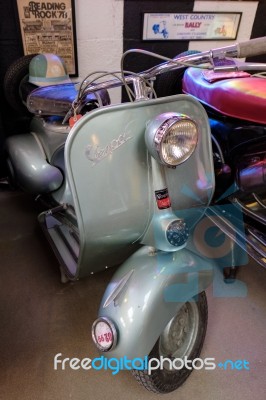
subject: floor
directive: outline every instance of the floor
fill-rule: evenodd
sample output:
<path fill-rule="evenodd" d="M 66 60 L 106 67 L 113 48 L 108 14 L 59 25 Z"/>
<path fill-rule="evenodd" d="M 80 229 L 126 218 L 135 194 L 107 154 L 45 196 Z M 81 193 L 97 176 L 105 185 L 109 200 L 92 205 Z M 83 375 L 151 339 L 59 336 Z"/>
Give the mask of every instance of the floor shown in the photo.
<path fill-rule="evenodd" d="M 106 286 L 112 275 L 112 270 L 98 274 L 78 282 L 62 284 L 56 259 L 48 246 L 36 221 L 37 210 L 32 199 L 20 193 L 1 190 L 0 195 L 0 265 L 1 269 L 0 292 L 0 400 L 58 400 L 73 399 L 77 400 L 124 399 L 131 400 L 160 398 L 141 387 L 128 372 L 124 371 L 114 376 L 110 371 L 76 371 L 68 369 L 59 371 L 53 369 L 54 356 L 58 353 L 62 353 L 64 357 L 95 358 L 98 354 L 92 343 L 90 332 L 92 323 L 97 315 L 97 309 Z M 266 271 L 251 262 L 239 271 L 237 284 L 225 286 L 227 293 L 220 297 L 216 287 L 212 287 L 208 289 L 209 323 L 206 338 L 201 357 L 214 357 L 217 363 L 228 359 L 249 361 L 250 370 L 224 370 L 217 368 L 211 371 L 200 370 L 194 372 L 179 390 L 163 397 L 168 400 L 186 400 L 195 398 L 199 400 L 264 400 L 266 391 Z M 247 289 L 246 296 L 238 289 L 244 285 Z"/>

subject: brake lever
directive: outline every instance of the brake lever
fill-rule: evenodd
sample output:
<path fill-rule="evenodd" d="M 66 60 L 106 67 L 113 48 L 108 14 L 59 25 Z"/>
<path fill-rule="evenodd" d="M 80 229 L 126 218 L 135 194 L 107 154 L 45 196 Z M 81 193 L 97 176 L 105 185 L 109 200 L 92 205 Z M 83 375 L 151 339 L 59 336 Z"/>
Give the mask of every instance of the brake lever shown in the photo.
<path fill-rule="evenodd" d="M 231 58 L 224 58 L 214 57 L 211 59 L 213 67 L 213 71 L 218 73 L 219 72 L 233 72 L 238 71 L 236 60 Z"/>
<path fill-rule="evenodd" d="M 257 71 L 266 71 L 266 63 L 257 63 L 247 62 L 239 60 L 235 60 L 235 61 L 237 68 L 238 71 L 248 71 L 252 70 Z"/>
<path fill-rule="evenodd" d="M 266 63 L 255 63 L 242 61 L 237 59 L 227 58 L 220 58 L 216 57 L 212 59 L 213 68 L 214 72 L 228 72 L 232 71 L 236 72 L 243 71 L 248 71 L 252 70 L 257 71 L 266 71 Z"/>

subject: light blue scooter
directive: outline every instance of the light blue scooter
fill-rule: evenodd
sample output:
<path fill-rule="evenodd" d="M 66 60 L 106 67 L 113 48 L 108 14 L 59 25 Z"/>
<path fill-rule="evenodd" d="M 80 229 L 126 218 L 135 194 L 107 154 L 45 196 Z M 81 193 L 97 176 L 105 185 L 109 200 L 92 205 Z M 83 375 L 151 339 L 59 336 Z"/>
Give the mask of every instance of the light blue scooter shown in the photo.
<path fill-rule="evenodd" d="M 35 89 L 27 99 L 28 108 L 36 114 L 32 120 L 30 133 L 8 138 L 7 147 L 10 168 L 14 178 L 21 188 L 45 199 L 49 206 L 38 218 L 58 258 L 65 278 L 75 280 L 116 265 L 120 265 L 108 286 L 101 303 L 98 316 L 92 327 L 93 341 L 106 358 L 149 359 L 169 358 L 160 368 L 141 369 L 135 364 L 134 375 L 147 389 L 161 393 L 173 391 L 185 381 L 192 369 L 185 366 L 170 369 L 170 360 L 195 360 L 200 354 L 207 326 L 207 303 L 204 291 L 211 283 L 216 261 L 200 253 L 197 241 L 202 241 L 201 233 L 195 233 L 196 222 L 201 221 L 212 199 L 215 183 L 210 129 L 206 113 L 200 103 L 186 94 L 154 99 L 153 81 L 156 75 L 180 67 L 180 63 L 207 63 L 212 52 L 180 57 L 139 74 L 124 75 L 99 83 L 85 81 L 74 96 L 70 112 L 66 114 L 60 93 L 73 93 L 73 84 Z M 117 105 L 102 104 L 101 91 L 122 85 L 126 86 L 129 95 L 134 101 Z M 243 47 L 236 45 L 216 50 L 217 54 L 242 55 L 238 50 L 247 47 L 246 42 Z M 85 112 L 91 93 L 95 93 L 99 108 Z M 68 123 L 69 117 L 76 122 L 70 130 Z"/>

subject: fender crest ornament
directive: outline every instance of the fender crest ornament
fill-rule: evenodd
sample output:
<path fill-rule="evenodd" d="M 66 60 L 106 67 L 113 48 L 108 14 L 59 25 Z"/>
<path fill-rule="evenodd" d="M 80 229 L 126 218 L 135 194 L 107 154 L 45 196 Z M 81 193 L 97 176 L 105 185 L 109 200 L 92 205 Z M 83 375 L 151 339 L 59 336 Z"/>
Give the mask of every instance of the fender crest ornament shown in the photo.
<path fill-rule="evenodd" d="M 127 135 L 126 131 L 125 133 L 119 135 L 118 139 L 113 139 L 110 144 L 109 144 L 103 148 L 102 148 L 97 145 L 89 145 L 86 147 L 85 154 L 88 159 L 92 162 L 94 166 L 110 155 L 116 150 L 123 145 L 129 140 L 133 138 L 131 136 L 127 136 Z"/>

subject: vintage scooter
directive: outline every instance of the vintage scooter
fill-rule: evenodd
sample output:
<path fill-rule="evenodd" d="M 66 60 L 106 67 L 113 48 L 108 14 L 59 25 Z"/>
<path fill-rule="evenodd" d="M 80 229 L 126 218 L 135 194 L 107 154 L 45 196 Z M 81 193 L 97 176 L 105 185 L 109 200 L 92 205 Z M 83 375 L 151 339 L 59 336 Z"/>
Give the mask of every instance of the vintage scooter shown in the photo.
<path fill-rule="evenodd" d="M 160 393 L 172 392 L 185 381 L 193 368 L 184 365 L 184 360 L 192 362 L 199 356 L 204 340 L 207 323 L 207 303 L 204 291 L 212 281 L 213 270 L 217 267 L 217 258 L 202 253 L 196 242 L 202 242 L 202 231 L 196 229 L 212 202 L 215 186 L 212 144 L 208 117 L 202 105 L 191 96 L 181 95 L 154 99 L 153 81 L 156 76 L 180 67 L 180 63 L 210 63 L 214 54 L 219 58 L 229 55 L 242 57 L 256 48 L 259 54 L 266 48 L 264 38 L 203 53 L 169 61 L 138 74 L 112 73 L 116 78 L 99 82 L 86 78 L 76 92 L 74 86 L 69 84 L 34 89 L 27 97 L 27 108 L 34 114 L 29 133 L 11 136 L 6 143 L 10 173 L 19 187 L 42 199 L 47 206 L 39 216 L 39 221 L 59 260 L 64 276 L 73 281 L 116 265 L 120 265 L 108 286 L 101 303 L 98 316 L 92 327 L 93 340 L 104 356 L 110 359 L 144 360 L 168 358 L 159 368 L 140 368 L 138 363 L 131 364 L 135 378 L 149 390 Z M 122 85 L 126 87 L 132 102 L 116 105 L 108 105 L 106 90 Z M 178 367 L 172 369 L 169 363 L 179 359 Z M 97 75 L 104 78 L 108 73 L 102 72 Z"/>

